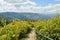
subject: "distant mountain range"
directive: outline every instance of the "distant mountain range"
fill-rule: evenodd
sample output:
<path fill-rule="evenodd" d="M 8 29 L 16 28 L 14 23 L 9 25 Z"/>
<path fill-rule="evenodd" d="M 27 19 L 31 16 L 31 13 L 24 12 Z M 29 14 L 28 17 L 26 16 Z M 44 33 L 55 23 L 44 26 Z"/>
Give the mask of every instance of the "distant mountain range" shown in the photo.
<path fill-rule="evenodd" d="M 1 13 L 0 14 L 0 19 L 5 18 L 8 20 L 11 20 L 15 18 L 21 20 L 46 20 L 55 16 L 55 14 L 49 14 L 45 15 L 47 14 L 34 13 L 25 13 L 13 12 L 3 12 Z"/>

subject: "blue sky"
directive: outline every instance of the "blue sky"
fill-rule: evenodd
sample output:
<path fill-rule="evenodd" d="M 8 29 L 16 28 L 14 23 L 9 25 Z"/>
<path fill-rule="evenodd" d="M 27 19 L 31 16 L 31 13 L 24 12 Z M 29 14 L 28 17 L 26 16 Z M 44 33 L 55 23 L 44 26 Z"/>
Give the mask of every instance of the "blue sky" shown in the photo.
<path fill-rule="evenodd" d="M 55 13 L 59 12 L 60 14 L 60 0 L 0 0 L 0 12 L 29 12 L 42 13 L 46 14 L 49 13 Z"/>
<path fill-rule="evenodd" d="M 40 5 L 41 6 L 45 6 L 51 4 L 59 4 L 60 2 L 59 0 L 58 1 L 54 0 L 30 0 L 36 2 L 38 6 Z"/>

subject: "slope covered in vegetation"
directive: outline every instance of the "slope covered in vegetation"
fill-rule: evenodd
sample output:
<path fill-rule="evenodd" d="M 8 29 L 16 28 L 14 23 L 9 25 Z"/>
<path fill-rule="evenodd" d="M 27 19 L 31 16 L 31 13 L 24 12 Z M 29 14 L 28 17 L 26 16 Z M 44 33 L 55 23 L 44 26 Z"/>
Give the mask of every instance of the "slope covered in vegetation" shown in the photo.
<path fill-rule="evenodd" d="M 60 16 L 58 16 L 56 17 L 51 19 L 45 20 L 40 20 L 32 21 L 28 21 L 24 20 L 26 21 L 18 20 L 20 21 L 16 20 L 15 19 L 8 23 L 7 22 L 3 17 L 1 21 L 0 19 L 0 40 L 19 40 L 25 36 L 26 36 L 27 33 L 33 28 L 34 28 L 35 32 L 39 32 L 37 33 L 43 36 L 46 36 L 54 40 L 60 40 Z M 43 37 L 41 39 L 45 40 L 47 39 Z M 38 37 L 40 37 L 39 35 Z M 37 37 L 37 34 L 36 35 Z"/>

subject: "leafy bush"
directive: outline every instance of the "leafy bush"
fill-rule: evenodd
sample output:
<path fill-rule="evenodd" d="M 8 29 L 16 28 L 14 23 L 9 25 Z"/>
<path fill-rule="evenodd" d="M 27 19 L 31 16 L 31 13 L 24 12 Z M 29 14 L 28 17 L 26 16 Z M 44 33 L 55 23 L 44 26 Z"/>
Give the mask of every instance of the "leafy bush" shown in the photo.
<path fill-rule="evenodd" d="M 60 40 L 60 16 L 57 16 L 57 17 L 50 19 L 44 22 L 44 21 L 41 21 L 40 23 L 42 24 L 39 24 L 37 26 L 35 26 L 35 30 L 36 30 L 36 32 L 38 32 L 41 33 L 43 35 L 47 36 L 55 40 Z M 39 22 L 38 22 L 39 23 Z M 43 23 L 42 23 L 43 22 Z"/>
<path fill-rule="evenodd" d="M 29 25 L 27 21 L 19 21 L 13 20 L 12 22 L 7 25 L 4 25 L 5 22 L 2 21 L 2 22 L 4 26 L 5 27 L 1 27 L 0 30 L 0 40 L 19 40 L 23 37 L 21 36 L 27 35 L 25 34 L 29 31 L 27 30 L 31 30 L 31 26 Z"/>

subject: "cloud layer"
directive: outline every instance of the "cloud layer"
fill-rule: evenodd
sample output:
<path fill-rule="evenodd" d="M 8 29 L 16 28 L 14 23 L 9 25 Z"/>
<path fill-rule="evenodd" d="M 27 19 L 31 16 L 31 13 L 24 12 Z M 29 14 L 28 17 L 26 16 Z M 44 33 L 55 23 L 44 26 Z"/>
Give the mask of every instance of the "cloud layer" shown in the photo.
<path fill-rule="evenodd" d="M 50 4 L 46 6 L 37 6 L 37 4 L 36 3 L 29 0 L 18 0 L 20 1 L 14 0 L 0 0 L 0 12 L 5 12 L 3 11 L 8 12 L 31 12 L 44 13 L 53 13 L 60 12 L 60 4 L 53 4 L 55 5 L 51 4 L 50 6 Z"/>

